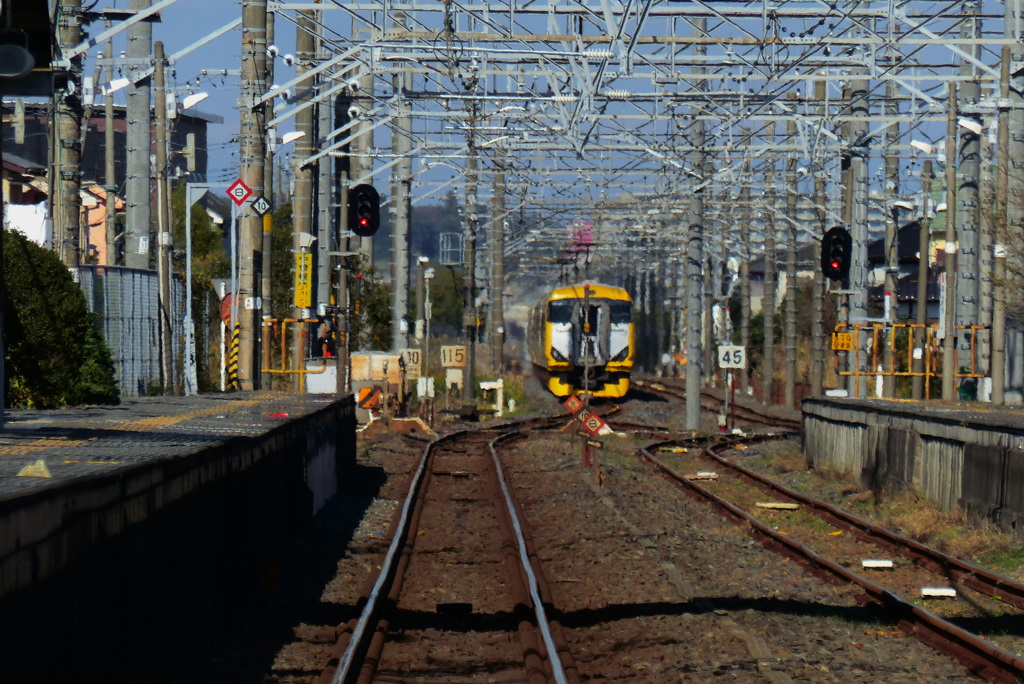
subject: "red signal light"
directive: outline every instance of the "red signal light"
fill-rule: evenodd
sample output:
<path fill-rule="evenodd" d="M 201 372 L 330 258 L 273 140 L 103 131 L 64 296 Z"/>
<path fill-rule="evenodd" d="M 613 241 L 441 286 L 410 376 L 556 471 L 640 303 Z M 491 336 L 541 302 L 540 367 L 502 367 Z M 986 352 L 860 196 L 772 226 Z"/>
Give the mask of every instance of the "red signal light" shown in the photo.
<path fill-rule="evenodd" d="M 840 268 L 840 262 L 836 260 L 832 260 L 834 261 L 831 261 L 831 265 L 832 269 L 837 270 Z"/>
<path fill-rule="evenodd" d="M 360 216 L 359 221 L 360 226 L 368 226 L 370 222 L 369 218 L 367 217 L 361 217 Z"/>

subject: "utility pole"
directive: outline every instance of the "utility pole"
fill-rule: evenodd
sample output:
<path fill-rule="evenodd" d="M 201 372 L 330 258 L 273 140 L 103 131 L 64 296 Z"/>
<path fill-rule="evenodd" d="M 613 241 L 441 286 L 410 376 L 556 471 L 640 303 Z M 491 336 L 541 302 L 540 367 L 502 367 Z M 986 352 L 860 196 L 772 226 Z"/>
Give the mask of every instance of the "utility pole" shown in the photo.
<path fill-rule="evenodd" d="M 795 386 L 797 371 L 797 274 L 796 262 L 797 242 L 796 222 L 797 218 L 797 157 L 795 151 L 787 157 L 785 213 L 786 257 L 785 330 L 785 357 L 786 369 L 784 381 L 784 402 L 787 407 L 796 407 Z M 787 141 L 795 140 L 797 136 L 796 120 L 791 117 L 787 123 Z M 794 108 L 799 105 L 793 102 Z"/>
<path fill-rule="evenodd" d="M 813 274 L 812 289 L 811 348 L 810 376 L 811 396 L 819 396 L 823 393 L 825 352 L 827 338 L 824 327 L 825 279 L 819 267 L 821 256 L 821 239 L 815 239 L 813 245 L 812 270 Z M 814 178 L 814 203 L 819 235 L 823 236 L 828 228 L 824 169 L 821 153 L 811 160 L 811 167 Z M 815 101 L 822 103 L 819 111 L 819 115 L 824 121 L 828 113 L 825 104 L 826 84 L 825 80 L 816 80 L 815 85 Z"/>
<path fill-rule="evenodd" d="M 1006 96 L 1001 118 L 1005 118 L 1007 130 L 1005 146 L 1000 148 L 1000 175 L 1005 186 L 997 191 L 1006 207 L 1001 229 L 1001 235 L 995 247 L 996 259 L 995 268 L 1004 275 L 1008 253 L 1004 241 L 1010 235 L 1020 235 L 1024 228 L 1024 166 L 1024 138 L 1018 134 L 1024 130 L 1024 76 L 1018 70 L 1011 75 L 1008 67 L 1007 74 L 1001 80 L 1001 84 L 1012 84 L 1008 88 L 1004 85 Z M 1008 40 L 1010 55 L 1002 57 L 1005 64 L 1018 65 L 1024 62 L 1024 0 L 1005 0 L 1004 18 L 1005 36 Z M 998 292 L 996 298 L 1001 298 L 999 315 L 993 315 L 995 319 L 1004 318 L 997 323 L 994 319 L 993 334 L 996 346 L 993 351 L 993 367 L 998 369 L 999 377 L 993 376 L 993 402 L 1001 403 L 1004 399 L 1005 375 L 1005 341 L 1002 330 L 997 334 L 996 328 L 1004 329 L 1006 292 L 1000 275 L 996 275 Z M 997 363 L 997 352 L 1001 358 Z"/>
<path fill-rule="evenodd" d="M 128 30 L 128 56 L 131 82 L 128 88 L 126 113 L 127 121 L 127 151 L 126 216 L 124 244 L 124 262 L 126 266 L 139 269 L 150 269 L 151 189 L 150 151 L 151 147 L 151 100 L 149 75 L 137 81 L 134 75 L 144 70 L 150 59 L 152 47 L 152 25 L 146 21 L 134 23 Z M 137 12 L 148 9 L 152 0 L 130 0 L 129 7 Z"/>
<path fill-rule="evenodd" d="M 174 386 L 171 339 L 171 289 L 169 261 L 171 246 L 171 231 L 167 220 L 169 202 L 166 179 L 167 155 L 167 119 L 164 46 L 160 40 L 154 46 L 155 73 L 154 78 L 156 104 L 155 111 L 155 161 L 157 200 L 157 229 L 158 245 L 157 260 L 159 327 L 159 338 L 162 382 L 165 395 L 173 392 Z"/>
<path fill-rule="evenodd" d="M 768 157 L 765 178 L 765 197 L 766 209 L 764 213 L 764 286 L 762 302 L 763 332 L 763 358 L 762 362 L 763 382 L 763 401 L 768 404 L 774 404 L 774 362 L 775 358 L 774 343 L 775 311 L 777 298 L 776 272 L 777 268 L 776 253 L 776 227 L 775 223 L 776 197 L 775 157 Z M 766 133 L 766 141 L 769 146 L 775 144 L 775 124 L 768 123 Z"/>
<path fill-rule="evenodd" d="M 862 78 L 855 78 L 849 82 L 849 116 L 854 119 L 849 124 L 850 135 L 847 141 L 849 160 L 850 230 L 853 244 L 849 282 L 849 316 L 852 321 L 862 323 L 867 320 L 867 259 L 869 183 L 868 164 L 870 152 L 869 128 L 868 124 L 869 106 L 868 99 L 869 93 L 868 82 Z M 850 353 L 849 369 L 855 373 L 849 375 L 848 389 L 851 396 L 866 397 L 867 382 L 866 375 L 868 356 L 866 336 L 860 336 L 859 351 Z"/>
<path fill-rule="evenodd" d="M 487 318 L 487 336 L 489 345 L 491 369 L 500 375 L 503 363 L 504 314 L 503 307 L 504 271 L 505 180 L 505 161 L 502 151 L 498 149 L 494 156 L 495 170 L 493 180 L 490 232 L 488 238 L 488 244 L 490 252 L 491 274 L 489 286 L 490 298 L 490 306 Z"/>
<path fill-rule="evenodd" d="M 930 266 L 930 223 L 932 180 L 933 169 L 931 159 L 925 159 L 922 168 L 922 203 L 919 222 L 919 248 L 918 279 L 916 295 L 916 323 L 919 327 L 915 328 L 913 345 L 914 351 L 912 367 L 912 398 L 919 401 L 924 397 L 924 380 L 923 373 L 931 371 L 925 364 L 925 350 L 926 338 L 925 327 L 928 321 L 928 285 Z"/>
<path fill-rule="evenodd" d="M 705 153 L 703 149 L 705 142 L 705 120 L 697 115 L 696 108 L 690 108 L 693 115 L 690 131 L 693 150 L 690 159 L 696 186 L 691 191 L 688 213 L 686 267 L 687 289 L 686 293 L 687 313 L 687 332 L 688 361 L 686 367 L 686 428 L 692 430 L 699 430 L 701 425 L 700 391 L 702 382 L 703 360 L 701 321 L 702 317 L 701 290 L 704 280 L 702 270 L 704 247 L 704 191 L 703 186 L 706 182 Z M 706 18 L 696 18 L 693 22 L 695 35 L 703 37 L 706 32 Z M 706 53 L 706 46 L 699 45 L 694 48 L 699 60 Z M 703 67 L 694 67 L 696 74 L 702 74 L 707 70 Z M 699 81 L 695 87 L 702 90 L 705 86 L 704 81 Z"/>
<path fill-rule="evenodd" d="M 959 127 L 959 157 L 955 162 L 960 171 L 956 196 L 958 224 L 956 228 L 957 248 L 955 318 L 956 323 L 957 365 L 973 371 L 975 367 L 972 344 L 973 336 L 970 327 L 978 323 L 979 287 L 979 183 L 981 167 L 980 132 L 983 126 L 980 115 L 971 111 L 981 98 L 981 89 L 976 66 L 966 58 L 961 58 L 960 73 L 964 79 L 959 88 L 959 102 L 963 102 L 963 113 L 958 115 L 958 121 L 963 120 L 965 125 Z M 969 42 L 980 37 L 978 3 L 974 0 L 963 2 L 964 21 L 961 25 L 961 37 L 966 41 L 964 47 L 966 52 L 976 58 L 980 56 L 980 47 Z"/>
<path fill-rule="evenodd" d="M 312 196 L 313 174 L 312 169 L 306 165 L 306 161 L 311 155 L 312 147 L 314 107 L 308 106 L 298 111 L 295 117 L 296 132 L 302 134 L 296 140 L 293 152 L 294 192 L 292 205 L 293 219 L 293 261 L 308 250 L 312 240 Z M 309 72 L 315 53 L 315 30 L 314 14 L 312 10 L 298 11 L 296 30 L 296 50 L 295 55 L 297 76 Z M 292 333 L 292 350 L 290 370 L 299 370 L 304 364 L 305 352 L 303 324 L 295 324 Z M 314 81 L 313 76 L 307 76 L 296 85 L 296 92 L 300 94 L 299 104 L 306 104 L 310 99 Z M 293 309 L 292 319 L 302 319 L 303 308 L 296 304 Z M 293 391 L 298 391 L 299 383 L 297 374 L 292 384 Z"/>
<path fill-rule="evenodd" d="M 272 317 L 272 257 L 273 209 L 262 217 L 262 264 L 260 297 L 262 302 L 261 317 L 266 320 Z M 266 136 L 263 185 L 264 195 L 270 203 L 271 207 L 276 208 L 279 197 L 275 192 L 274 181 L 276 134 L 273 129 L 266 129 Z M 267 46 L 274 45 L 275 37 L 275 13 L 268 11 L 266 17 L 266 36 Z M 256 361 L 261 364 L 260 387 L 270 390 L 272 383 L 272 375 L 269 370 L 263 371 L 264 366 L 262 358 Z M 264 84 L 272 84 L 274 80 L 274 58 L 265 59 Z M 263 342 L 263 357 L 267 355 L 271 340 L 263 339 L 266 328 L 261 324 L 258 333 Z M 273 112 L 273 99 L 262 105 L 265 117 Z M 185 230 L 192 230 L 189 225 Z"/>
<path fill-rule="evenodd" d="M 241 89 L 240 176 L 252 191 L 254 197 L 262 196 L 264 189 L 265 141 L 266 129 L 265 109 L 254 102 L 266 89 L 263 80 L 266 73 L 267 46 L 266 37 L 267 0 L 243 0 Z M 255 305 L 261 290 L 263 221 L 249 205 L 242 209 L 239 231 L 239 293 L 240 329 L 238 363 L 240 384 L 243 390 L 260 389 L 259 365 L 261 356 L 259 349 L 261 307 Z"/>
<path fill-rule="evenodd" d="M 392 112 L 395 123 L 392 136 L 392 150 L 398 162 L 394 165 L 391 179 L 393 220 L 392 227 L 392 349 L 397 351 L 408 346 L 409 249 L 410 208 L 411 198 L 412 166 L 410 155 L 412 132 L 409 104 L 405 97 L 411 86 L 411 71 L 403 67 L 392 77 L 396 95 Z M 404 13 L 395 13 L 396 28 L 406 29 Z"/>
<path fill-rule="evenodd" d="M 957 218 L 956 203 L 956 155 L 957 125 L 957 84 L 950 81 L 947 109 L 946 165 L 946 222 L 945 245 L 945 293 L 942 368 L 942 399 L 948 401 L 955 400 L 956 347 L 955 342 L 956 330 L 955 326 L 957 281 L 956 276 L 956 222 Z"/>
<path fill-rule="evenodd" d="M 467 357 L 463 378 L 462 399 L 464 408 L 474 407 L 475 403 L 475 375 L 477 324 L 475 264 L 476 238 L 478 226 L 477 205 L 477 150 L 475 140 L 477 102 L 474 98 L 470 103 L 470 124 L 465 176 L 466 180 L 466 199 L 465 214 L 466 232 L 464 250 L 464 304 L 463 325 L 466 337 L 467 349 Z"/>
<path fill-rule="evenodd" d="M 750 348 L 750 323 L 751 319 L 750 284 L 750 261 L 752 257 L 751 243 L 751 222 L 753 214 L 750 207 L 750 161 L 747 157 L 743 162 L 739 203 L 742 217 L 740 221 L 741 232 L 740 237 L 740 265 L 739 269 L 740 287 L 740 344 L 746 350 L 749 358 Z M 750 371 L 749 366 L 740 372 L 740 390 L 746 396 L 749 390 Z M 743 142 L 744 148 L 749 145 L 751 131 L 744 129 L 743 134 Z"/>
<path fill-rule="evenodd" d="M 993 279 L 995 285 L 993 299 L 991 372 L 992 382 L 992 403 L 1003 404 L 1005 397 L 1005 322 L 1006 300 L 1005 275 L 1007 256 L 1005 242 L 1009 224 L 1008 180 L 1010 161 L 1010 145 L 1009 126 L 1012 119 L 1008 105 L 1010 101 L 1010 70 L 1011 48 L 1004 45 L 1001 55 L 1000 84 L 1000 103 L 997 138 L 998 165 L 997 169 L 995 233 L 993 249 L 994 259 Z M 1011 3 L 1007 2 L 1008 11 Z"/>
<path fill-rule="evenodd" d="M 882 346 L 885 353 L 885 372 L 882 385 L 884 397 L 891 398 L 895 396 L 895 353 L 890 344 L 889 329 L 899 318 L 898 279 L 899 218 L 900 214 L 895 202 L 899 195 L 899 160 L 895 147 L 899 139 L 899 131 L 898 124 L 892 122 L 885 130 L 885 155 L 884 159 L 885 179 L 885 193 L 883 193 L 883 210 L 886 218 L 884 247 L 885 253 L 884 297 L 886 326 Z M 894 122 L 897 118 L 896 87 L 893 81 L 887 81 L 884 111 Z"/>
<path fill-rule="evenodd" d="M 82 89 L 82 56 L 71 58 L 69 73 L 69 88 L 55 92 L 55 152 L 56 178 L 51 181 L 54 190 L 54 245 L 59 257 L 70 268 L 76 268 L 80 262 L 81 205 L 80 188 L 81 141 L 80 136 L 83 108 L 80 96 Z M 82 11 L 81 0 L 62 0 L 57 15 L 57 33 L 58 43 L 62 51 L 68 51 L 82 42 Z"/>
<path fill-rule="evenodd" d="M 105 201 L 105 238 L 107 250 L 107 265 L 114 265 L 118 263 L 117 254 L 116 215 L 116 195 L 117 191 L 115 157 L 115 138 L 113 108 L 113 93 L 108 91 L 105 96 L 104 125 L 104 146 L 105 164 L 104 177 Z M 113 41 L 108 41 L 105 48 L 105 55 L 107 62 L 105 70 L 105 79 L 108 83 L 113 80 Z M 105 27 L 110 28 L 111 22 L 108 18 Z"/>

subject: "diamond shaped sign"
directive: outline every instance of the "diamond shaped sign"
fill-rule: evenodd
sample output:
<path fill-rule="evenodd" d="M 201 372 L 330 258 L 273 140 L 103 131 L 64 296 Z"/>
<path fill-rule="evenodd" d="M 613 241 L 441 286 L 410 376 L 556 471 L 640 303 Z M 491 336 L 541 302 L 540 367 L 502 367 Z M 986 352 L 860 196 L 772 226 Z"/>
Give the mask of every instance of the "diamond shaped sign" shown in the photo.
<path fill-rule="evenodd" d="M 584 406 L 583 402 L 577 395 L 573 395 L 564 400 L 563 405 L 575 416 Z"/>
<path fill-rule="evenodd" d="M 239 178 L 228 188 L 226 192 L 232 200 L 237 206 L 241 207 L 252 194 L 252 190 L 245 184 L 243 180 Z"/>
<path fill-rule="evenodd" d="M 264 216 L 271 211 L 272 207 L 271 202 L 262 194 L 254 200 L 253 200 L 250 206 L 260 217 Z"/>

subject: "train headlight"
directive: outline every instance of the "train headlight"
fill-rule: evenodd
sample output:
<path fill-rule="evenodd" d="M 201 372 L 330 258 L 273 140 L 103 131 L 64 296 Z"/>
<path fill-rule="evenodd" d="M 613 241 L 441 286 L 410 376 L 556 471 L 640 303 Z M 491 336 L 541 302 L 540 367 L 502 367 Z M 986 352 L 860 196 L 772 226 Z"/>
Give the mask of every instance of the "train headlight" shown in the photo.
<path fill-rule="evenodd" d="M 629 348 L 630 347 L 626 346 L 615 355 L 611 360 L 612 361 L 617 362 L 626 360 L 629 354 Z"/>
<path fill-rule="evenodd" d="M 550 353 L 553 359 L 560 362 L 566 362 L 567 360 L 565 356 L 555 348 L 553 347 L 550 349 Z"/>

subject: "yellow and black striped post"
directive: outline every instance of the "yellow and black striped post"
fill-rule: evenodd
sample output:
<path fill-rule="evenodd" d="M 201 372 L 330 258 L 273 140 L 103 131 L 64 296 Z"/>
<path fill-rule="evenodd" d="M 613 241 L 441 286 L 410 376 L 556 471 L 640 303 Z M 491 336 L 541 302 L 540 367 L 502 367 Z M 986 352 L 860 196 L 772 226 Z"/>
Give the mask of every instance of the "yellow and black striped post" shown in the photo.
<path fill-rule="evenodd" d="M 241 327 L 240 322 L 236 321 L 234 324 L 230 344 L 229 354 L 227 366 L 227 384 L 230 389 L 240 389 L 240 384 L 238 375 L 239 363 L 239 346 Z"/>

